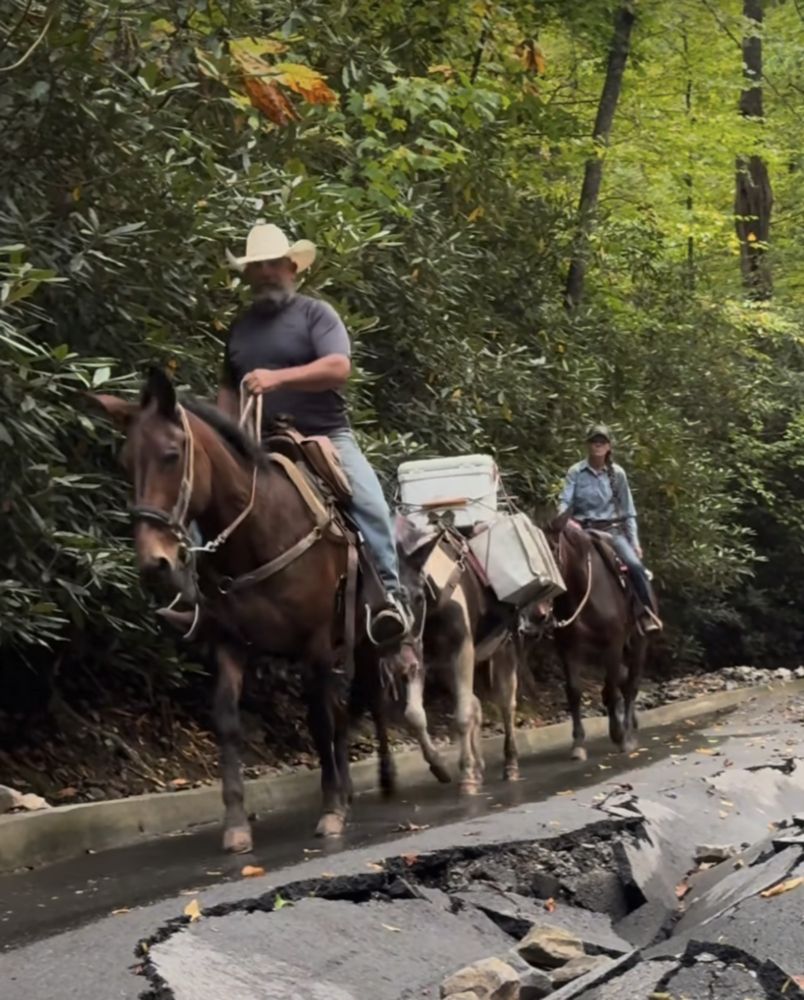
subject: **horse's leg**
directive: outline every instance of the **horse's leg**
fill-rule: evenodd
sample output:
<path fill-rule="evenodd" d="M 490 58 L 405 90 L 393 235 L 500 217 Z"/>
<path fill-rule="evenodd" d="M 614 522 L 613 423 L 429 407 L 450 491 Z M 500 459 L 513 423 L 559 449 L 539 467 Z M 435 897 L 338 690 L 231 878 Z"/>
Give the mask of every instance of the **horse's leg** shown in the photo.
<path fill-rule="evenodd" d="M 515 640 L 508 640 L 493 659 L 491 666 L 493 691 L 502 715 L 504 730 L 504 757 L 503 780 L 514 781 L 519 779 L 519 765 L 515 734 L 515 717 L 517 698 L 518 676 L 517 676 L 519 652 Z"/>
<path fill-rule="evenodd" d="M 475 695 L 473 699 L 472 732 L 472 748 L 478 780 L 482 785 L 485 769 L 485 764 L 482 745 L 482 721 L 483 717 L 482 704 L 479 698 Z"/>
<path fill-rule="evenodd" d="M 382 694 L 380 693 L 379 703 L 374 703 L 371 710 L 372 717 L 378 742 L 379 770 L 379 781 L 381 790 L 384 797 L 389 798 L 393 796 L 396 790 L 396 769 L 390 749 L 387 721 L 385 707 L 382 701 Z"/>
<path fill-rule="evenodd" d="M 407 697 L 404 715 L 407 726 L 418 742 L 425 760 L 428 764 L 433 775 L 442 783 L 449 783 L 451 779 L 449 772 L 441 756 L 433 743 L 428 729 L 426 712 L 424 706 L 424 678 L 422 669 L 417 669 L 406 683 Z"/>
<path fill-rule="evenodd" d="M 580 660 L 568 651 L 561 654 L 561 659 L 565 677 L 565 683 L 568 705 L 572 720 L 572 733 L 573 743 L 571 755 L 573 759 L 583 761 L 587 760 L 587 751 L 585 745 L 586 735 L 582 720 L 581 705 Z"/>
<path fill-rule="evenodd" d="M 242 736 L 240 724 L 239 705 L 242 689 L 245 656 L 241 651 L 222 643 L 215 648 L 218 672 L 213 708 L 214 719 L 220 746 L 220 759 L 225 813 L 223 846 L 225 850 L 237 853 L 249 852 L 252 848 L 252 834 L 245 810 L 240 755 Z"/>
<path fill-rule="evenodd" d="M 623 687 L 625 726 L 626 731 L 623 749 L 628 752 L 635 750 L 638 745 L 638 721 L 635 706 L 636 699 L 639 691 L 647 650 L 647 642 L 643 636 L 634 636 L 626 653 L 627 675 Z"/>
<path fill-rule="evenodd" d="M 311 665 L 312 671 L 308 679 L 308 717 L 310 729 L 321 764 L 322 813 L 316 828 L 316 835 L 326 837 L 340 836 L 344 829 L 347 810 L 347 789 L 342 786 L 340 768 L 342 763 L 343 745 L 343 736 L 336 721 L 336 694 L 334 688 L 332 662 L 319 662 Z"/>
<path fill-rule="evenodd" d="M 626 713 L 626 704 L 623 694 L 623 687 L 626 677 L 626 670 L 622 663 L 623 649 L 620 643 L 607 650 L 603 657 L 606 678 L 603 689 L 603 699 L 609 719 L 609 732 L 612 742 L 623 751 L 625 747 L 627 722 Z"/>

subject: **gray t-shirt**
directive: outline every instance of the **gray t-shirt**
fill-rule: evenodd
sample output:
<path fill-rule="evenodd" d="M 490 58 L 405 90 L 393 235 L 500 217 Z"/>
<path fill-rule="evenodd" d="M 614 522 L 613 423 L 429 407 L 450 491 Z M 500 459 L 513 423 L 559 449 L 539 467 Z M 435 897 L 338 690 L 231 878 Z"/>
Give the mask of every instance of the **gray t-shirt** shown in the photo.
<path fill-rule="evenodd" d="M 351 345 L 345 326 L 334 309 L 326 302 L 303 295 L 297 295 L 276 313 L 254 304 L 238 317 L 231 327 L 225 353 L 223 383 L 237 391 L 244 376 L 256 369 L 280 369 L 304 365 L 331 354 L 351 356 Z M 279 389 L 263 395 L 263 424 L 264 430 L 277 415 L 291 416 L 300 433 L 308 435 L 327 435 L 336 430 L 349 427 L 345 398 L 341 392 L 335 389 L 318 392 L 303 392 L 293 389 Z"/>

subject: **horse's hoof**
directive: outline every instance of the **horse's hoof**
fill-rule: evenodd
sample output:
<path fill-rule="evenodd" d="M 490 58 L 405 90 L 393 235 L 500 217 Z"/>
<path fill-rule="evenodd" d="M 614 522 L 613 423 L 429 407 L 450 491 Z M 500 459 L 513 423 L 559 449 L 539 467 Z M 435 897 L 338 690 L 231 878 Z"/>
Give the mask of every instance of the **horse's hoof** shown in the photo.
<path fill-rule="evenodd" d="M 636 737 L 632 735 L 629 735 L 623 740 L 621 749 L 625 753 L 632 753 L 638 748 L 638 741 Z"/>
<path fill-rule="evenodd" d="M 234 827 L 225 830 L 223 840 L 223 847 L 226 852 L 238 854 L 248 853 L 252 851 L 253 845 L 251 830 L 247 827 Z"/>
<path fill-rule="evenodd" d="M 460 782 L 459 788 L 460 794 L 467 796 L 473 796 L 478 794 L 482 784 L 476 779 L 466 779 Z"/>
<path fill-rule="evenodd" d="M 516 765 L 505 766 L 503 776 L 503 780 L 509 782 L 516 782 L 521 780 L 519 767 Z"/>
<path fill-rule="evenodd" d="M 580 761 L 586 761 L 588 756 L 586 748 L 583 746 L 574 746 L 572 750 L 571 756 L 573 760 Z"/>
<path fill-rule="evenodd" d="M 443 763 L 440 762 L 430 763 L 430 770 L 439 783 L 446 784 L 451 783 L 452 779 L 449 772 Z"/>
<path fill-rule="evenodd" d="M 345 828 L 345 817 L 336 813 L 325 813 L 320 819 L 316 827 L 315 834 L 318 837 L 333 838 L 342 836 Z"/>

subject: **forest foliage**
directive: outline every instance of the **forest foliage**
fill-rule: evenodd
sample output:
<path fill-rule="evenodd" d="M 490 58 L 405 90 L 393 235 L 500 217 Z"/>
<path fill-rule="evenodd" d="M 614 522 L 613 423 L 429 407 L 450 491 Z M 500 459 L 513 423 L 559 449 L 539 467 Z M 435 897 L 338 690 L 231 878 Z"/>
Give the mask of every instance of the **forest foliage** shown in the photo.
<path fill-rule="evenodd" d="M 0 682 L 8 691 L 22 669 L 123 671 L 177 684 L 190 666 L 159 631 L 136 583 L 116 440 L 83 401 L 87 388 L 134 393 L 144 367 L 165 364 L 184 388 L 206 396 L 214 392 L 225 329 L 243 298 L 224 251 L 238 251 L 254 221 L 274 221 L 321 248 L 306 286 L 337 305 L 355 339 L 358 372 L 350 389 L 354 423 L 392 491 L 394 466 L 405 456 L 491 451 L 498 457 L 509 491 L 540 516 L 550 508 L 590 420 L 610 423 L 635 490 L 647 553 L 670 621 L 665 652 L 676 660 L 790 660 L 804 648 L 802 594 L 804 391 L 802 344 L 804 157 L 804 6 L 797 0 L 427 0 L 277 0 L 153 0 L 0 0 L 0 649 Z M 736 185 L 752 157 L 764 164 L 773 194 L 761 239 L 735 208 Z M 634 18 L 610 136 L 594 136 L 617 20 Z M 599 200 L 582 219 L 578 199 L 589 163 L 603 166 Z M 584 296 L 569 309 L 564 296 L 570 258 L 580 253 L 585 267 Z M 751 287 L 740 264 L 751 253 L 772 278 L 772 289 Z M 752 80 L 744 62 L 746 38 L 761 50 L 762 71 Z M 745 90 L 762 90 L 762 116 L 740 112 Z"/>

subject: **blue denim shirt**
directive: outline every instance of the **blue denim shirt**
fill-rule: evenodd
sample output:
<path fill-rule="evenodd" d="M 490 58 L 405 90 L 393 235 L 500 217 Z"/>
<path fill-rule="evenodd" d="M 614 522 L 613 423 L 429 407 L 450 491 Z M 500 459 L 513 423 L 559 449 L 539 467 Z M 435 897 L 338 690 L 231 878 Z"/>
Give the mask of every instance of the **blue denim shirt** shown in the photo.
<path fill-rule="evenodd" d="M 570 467 L 560 499 L 559 512 L 569 511 L 573 518 L 605 521 L 626 518 L 622 528 L 634 547 L 639 546 L 636 510 L 625 470 L 615 463 L 613 467 L 620 501 L 619 510 L 615 504 L 610 481 L 606 470 L 597 471 L 590 466 L 586 459 Z"/>

